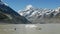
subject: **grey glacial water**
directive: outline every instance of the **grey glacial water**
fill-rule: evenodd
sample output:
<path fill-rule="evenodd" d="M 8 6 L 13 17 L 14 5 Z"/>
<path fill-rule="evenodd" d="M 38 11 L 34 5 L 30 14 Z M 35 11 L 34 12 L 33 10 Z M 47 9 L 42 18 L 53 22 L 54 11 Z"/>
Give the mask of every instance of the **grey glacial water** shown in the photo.
<path fill-rule="evenodd" d="M 13 25 L 15 24 L 9 25 L 10 24 L 6 25 L 0 25 L 0 34 L 60 34 L 60 24 L 29 24 L 23 25 L 25 24 L 21 24 L 15 25 L 17 24 Z"/>

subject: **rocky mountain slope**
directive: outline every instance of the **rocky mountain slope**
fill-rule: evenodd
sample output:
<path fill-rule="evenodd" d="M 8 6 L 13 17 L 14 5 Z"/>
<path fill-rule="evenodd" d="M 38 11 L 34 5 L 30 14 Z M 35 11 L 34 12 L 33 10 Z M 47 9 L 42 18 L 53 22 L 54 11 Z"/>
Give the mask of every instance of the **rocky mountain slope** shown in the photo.
<path fill-rule="evenodd" d="M 26 18 L 20 15 L 15 11 L 8 6 L 0 0 L 0 23 L 3 24 L 26 24 L 30 23 Z"/>

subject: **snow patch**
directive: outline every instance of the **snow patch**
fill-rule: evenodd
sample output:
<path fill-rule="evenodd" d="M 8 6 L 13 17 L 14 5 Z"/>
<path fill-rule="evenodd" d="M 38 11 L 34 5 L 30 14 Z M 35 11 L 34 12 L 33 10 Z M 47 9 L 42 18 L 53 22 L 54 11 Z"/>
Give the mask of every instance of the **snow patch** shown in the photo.
<path fill-rule="evenodd" d="M 38 26 L 34 25 L 27 25 L 24 27 L 29 28 L 36 28 Z"/>
<path fill-rule="evenodd" d="M 28 9 L 32 8 L 32 5 L 27 5 L 26 8 L 26 10 L 30 10 Z"/>

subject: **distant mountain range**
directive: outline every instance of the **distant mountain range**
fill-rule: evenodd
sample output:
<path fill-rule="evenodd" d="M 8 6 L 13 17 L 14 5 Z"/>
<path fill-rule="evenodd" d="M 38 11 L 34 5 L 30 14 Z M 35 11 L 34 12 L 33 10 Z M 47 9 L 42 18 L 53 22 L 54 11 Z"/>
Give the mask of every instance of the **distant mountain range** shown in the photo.
<path fill-rule="evenodd" d="M 45 23 L 49 24 L 53 24 L 60 23 L 60 7 L 59 7 L 55 9 L 49 9 L 45 8 L 45 9 L 40 8 L 36 8 L 31 5 L 27 5 L 23 10 L 19 10 L 18 13 L 22 16 L 26 17 L 28 20 L 34 24 L 47 24 Z"/>
<path fill-rule="evenodd" d="M 20 15 L 15 11 L 8 6 L 0 0 L 0 23 L 3 24 L 29 24 L 30 22 L 24 17 Z"/>

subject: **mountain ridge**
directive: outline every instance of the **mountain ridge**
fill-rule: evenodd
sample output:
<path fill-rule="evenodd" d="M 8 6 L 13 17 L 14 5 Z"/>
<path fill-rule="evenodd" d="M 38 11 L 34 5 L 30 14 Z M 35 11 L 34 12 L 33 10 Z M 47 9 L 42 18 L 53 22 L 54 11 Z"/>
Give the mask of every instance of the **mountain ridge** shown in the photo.
<path fill-rule="evenodd" d="M 5 3 L 0 0 L 0 24 L 26 24 L 30 23 L 26 18 L 20 15 L 15 11 L 11 8 L 9 6 L 5 5 Z"/>
<path fill-rule="evenodd" d="M 56 21 L 57 22 L 60 23 L 59 18 L 60 18 L 60 7 L 56 8 L 56 9 L 52 9 L 52 10 L 51 9 L 47 9 L 47 8 L 43 9 L 42 8 L 35 8 L 32 5 L 28 5 L 27 8 L 24 9 L 24 10 L 20 10 L 20 11 L 18 11 L 20 15 L 26 17 L 28 20 L 31 21 L 32 23 L 44 23 L 45 22 L 46 23 L 46 22 L 52 23 L 53 22 L 54 23 Z M 53 21 L 55 19 L 55 21 Z M 29 8 L 27 9 L 27 8 Z M 41 21 L 43 21 L 41 22 Z M 57 20 L 56 20 L 57 19 Z M 45 22 L 46 21 L 46 22 Z"/>

